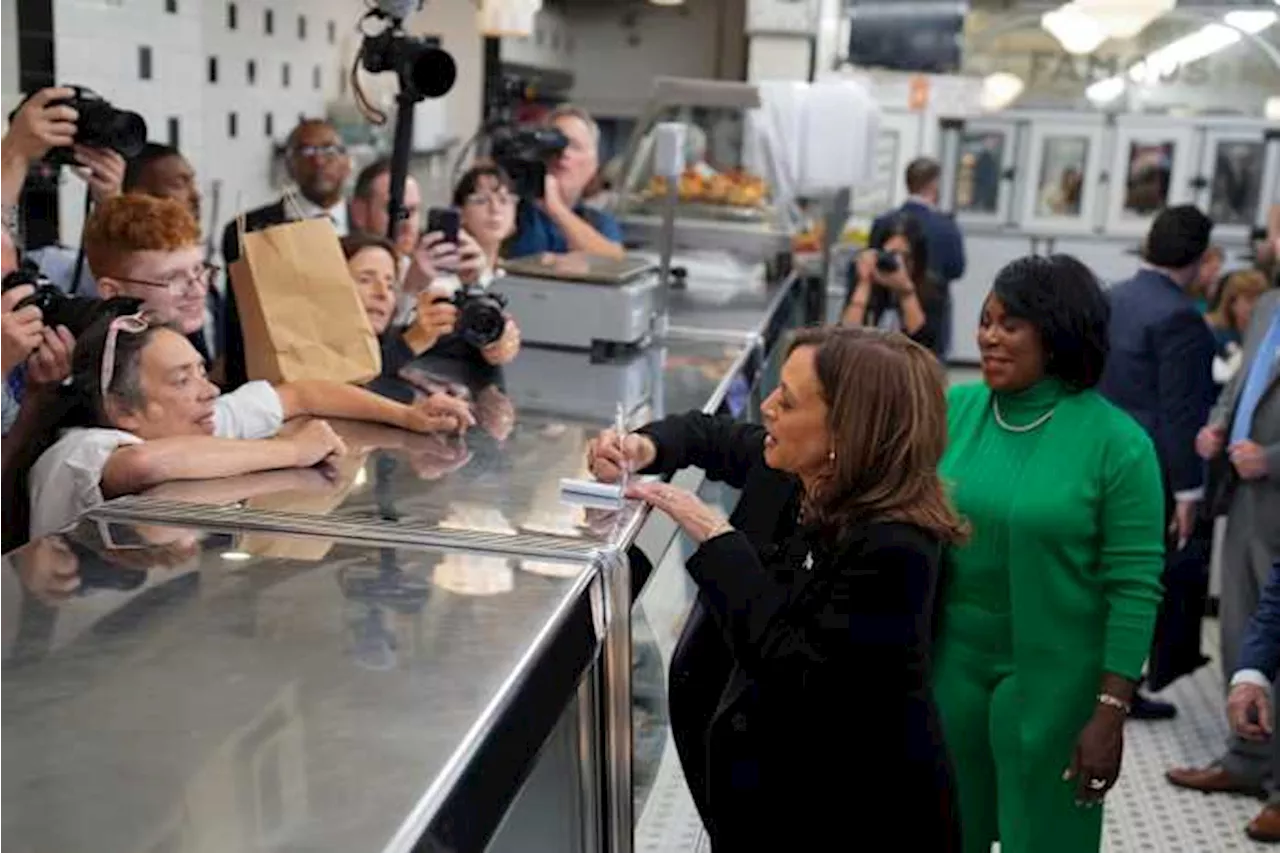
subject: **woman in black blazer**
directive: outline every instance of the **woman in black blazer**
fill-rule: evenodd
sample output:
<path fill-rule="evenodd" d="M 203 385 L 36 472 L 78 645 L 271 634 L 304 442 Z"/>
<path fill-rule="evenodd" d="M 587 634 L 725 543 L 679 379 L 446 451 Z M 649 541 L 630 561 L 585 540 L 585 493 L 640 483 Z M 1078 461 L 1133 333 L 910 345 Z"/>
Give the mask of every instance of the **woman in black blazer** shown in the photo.
<path fill-rule="evenodd" d="M 623 469 L 666 474 L 691 465 L 743 492 L 730 520 L 686 491 L 661 482 L 633 484 L 628 493 L 669 514 L 699 547 L 686 565 L 700 592 L 670 667 L 671 721 L 682 765 L 716 852 L 773 850 L 959 850 L 947 759 L 930 691 L 931 610 L 941 548 L 963 537 L 962 525 L 947 502 L 937 472 L 947 433 L 942 371 L 928 351 L 899 334 L 861 328 L 827 328 L 802 331 L 792 344 L 779 387 L 762 405 L 764 427 L 696 414 L 671 417 L 624 437 L 606 432 L 589 445 L 591 470 L 602 480 L 616 481 Z"/>

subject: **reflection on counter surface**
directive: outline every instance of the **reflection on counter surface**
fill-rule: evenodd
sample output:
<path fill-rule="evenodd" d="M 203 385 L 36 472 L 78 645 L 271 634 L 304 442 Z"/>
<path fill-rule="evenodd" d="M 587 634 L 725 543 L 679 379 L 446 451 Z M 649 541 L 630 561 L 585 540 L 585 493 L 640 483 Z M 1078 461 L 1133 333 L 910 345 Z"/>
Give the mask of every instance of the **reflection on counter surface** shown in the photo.
<path fill-rule="evenodd" d="M 762 278 L 706 277 L 696 268 L 688 289 L 672 302 L 672 338 L 607 358 L 530 346 L 503 371 L 423 358 L 414 369 L 473 402 L 478 424 L 464 436 L 417 435 L 367 424 L 335 422 L 350 451 L 330 465 L 209 481 L 175 483 L 99 506 L 62 534 L 45 537 L 5 557 L 3 842 L 15 849 L 71 851 L 341 851 L 474 850 L 571 853 L 621 845 L 632 829 L 630 602 L 651 571 L 632 541 L 664 553 L 675 536 L 636 505 L 604 512 L 561 500 L 560 479 L 585 477 L 585 443 L 622 408 L 631 427 L 678 410 L 747 411 L 781 330 L 798 325 L 802 301 L 796 277 L 769 286 Z M 643 660 L 652 640 L 640 619 L 638 703 L 660 709 L 663 693 Z M 652 714 L 640 727 L 647 754 L 662 751 L 666 718 Z M 653 768 L 640 766 L 635 775 L 643 786 Z"/>
<path fill-rule="evenodd" d="M 182 513 L 175 503 L 218 504 L 227 507 L 217 517 L 224 522 L 269 513 L 305 533 L 314 529 L 314 517 L 323 516 L 335 522 L 389 524 L 412 531 L 442 530 L 488 534 L 498 537 L 553 536 L 603 542 L 615 525 L 590 523 L 583 507 L 560 501 L 560 479 L 589 477 L 584 458 L 587 441 L 609 423 L 620 401 L 632 427 L 670 412 L 697 409 L 714 397 L 743 392 L 733 389 L 734 367 L 751 349 L 745 345 L 678 342 L 606 363 L 593 363 L 586 354 L 530 348 L 504 372 L 480 371 L 465 377 L 455 372 L 456 392 L 474 401 L 478 425 L 463 436 L 418 435 L 365 423 L 332 422 L 348 447 L 348 455 L 322 470 L 275 472 L 247 482 L 210 481 L 167 484 L 142 497 L 113 502 L 104 511 L 147 517 L 148 507 L 166 506 L 162 520 L 181 522 L 212 517 L 203 509 Z M 257 533 L 239 534 L 237 548 L 253 554 L 261 553 Z"/>
<path fill-rule="evenodd" d="M 377 850 L 385 848 L 435 782 L 467 748 L 475 724 L 510 685 L 509 676 L 542 632 L 581 591 L 591 571 L 589 564 L 542 560 L 537 571 L 524 571 L 519 560 L 434 551 L 367 547 L 332 541 L 256 535 L 256 547 L 210 530 L 85 521 L 66 534 L 41 539 L 5 558 L 4 789 L 4 845 L 39 850 Z M 566 668 L 585 666 L 586 659 L 561 661 Z"/>

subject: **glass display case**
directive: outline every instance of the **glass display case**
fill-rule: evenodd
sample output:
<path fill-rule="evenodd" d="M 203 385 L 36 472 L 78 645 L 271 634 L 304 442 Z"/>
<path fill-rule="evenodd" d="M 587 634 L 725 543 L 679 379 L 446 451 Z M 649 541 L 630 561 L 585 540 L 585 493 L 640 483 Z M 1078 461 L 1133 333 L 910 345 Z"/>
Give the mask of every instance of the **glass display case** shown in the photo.
<path fill-rule="evenodd" d="M 616 209 L 629 242 L 648 244 L 654 242 L 667 203 L 675 204 L 676 247 L 729 250 L 764 258 L 785 249 L 801 218 L 782 178 L 776 154 L 760 127 L 757 111 L 761 105 L 760 91 L 755 85 L 735 82 L 661 78 L 655 80 L 650 100 L 618 164 Z M 685 169 L 672 187 L 667 178 L 654 172 L 654 145 L 658 124 L 679 122 L 686 126 Z"/>

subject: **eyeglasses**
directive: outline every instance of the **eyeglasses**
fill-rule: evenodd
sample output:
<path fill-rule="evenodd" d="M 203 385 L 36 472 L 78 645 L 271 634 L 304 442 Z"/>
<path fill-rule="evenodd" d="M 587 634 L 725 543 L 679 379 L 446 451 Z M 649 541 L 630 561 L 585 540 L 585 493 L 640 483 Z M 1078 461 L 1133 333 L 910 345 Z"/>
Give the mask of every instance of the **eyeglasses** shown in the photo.
<path fill-rule="evenodd" d="M 296 156 L 304 158 L 317 158 L 321 157 L 325 158 L 341 156 L 345 154 L 346 150 L 345 146 L 339 143 L 332 143 L 323 145 L 306 145 L 298 146 L 292 149 L 292 153 Z"/>
<path fill-rule="evenodd" d="M 115 374 L 115 357 L 119 333 L 140 334 L 149 330 L 150 324 L 145 314 L 138 313 L 133 315 L 125 315 L 114 318 L 108 328 L 100 371 L 100 390 L 104 405 Z"/>
<path fill-rule="evenodd" d="M 216 264 L 202 263 L 197 267 L 184 273 L 176 273 L 163 281 L 159 281 L 118 276 L 109 276 L 115 280 L 144 286 L 167 289 L 172 296 L 179 296 L 189 290 L 208 287 L 214 275 L 221 270 Z"/>
<path fill-rule="evenodd" d="M 496 207 L 505 207 L 513 204 L 515 200 L 511 193 L 501 192 L 497 193 L 478 193 L 467 196 L 464 202 L 466 206 L 473 207 L 481 207 L 485 206 Z"/>

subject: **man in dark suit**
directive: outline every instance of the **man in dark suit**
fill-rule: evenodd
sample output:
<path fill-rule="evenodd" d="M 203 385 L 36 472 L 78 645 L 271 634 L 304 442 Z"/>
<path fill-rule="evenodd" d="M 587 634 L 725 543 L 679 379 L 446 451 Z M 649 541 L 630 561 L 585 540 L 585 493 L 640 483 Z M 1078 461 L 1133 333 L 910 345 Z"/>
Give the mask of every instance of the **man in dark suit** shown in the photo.
<path fill-rule="evenodd" d="M 925 232 L 930 270 L 937 279 L 942 298 L 943 314 L 938 350 L 944 358 L 950 351 L 952 328 L 952 303 L 950 291 L 951 283 L 963 277 L 967 265 L 962 233 L 953 218 L 937 209 L 942 168 L 937 161 L 929 158 L 918 158 L 908 165 L 905 176 L 909 197 L 900 208 L 885 214 L 876 220 L 872 230 L 899 215 L 909 215 L 920 222 Z"/>
<path fill-rule="evenodd" d="M 1216 396 L 1211 370 L 1216 344 L 1187 289 L 1196 281 L 1202 259 L 1209 246 L 1213 222 L 1193 205 L 1166 208 L 1156 218 L 1145 242 L 1143 266 L 1135 277 L 1111 288 L 1110 353 L 1099 389 L 1104 396 L 1134 417 L 1152 438 L 1162 465 L 1170 514 L 1171 559 L 1191 540 L 1204 485 L 1204 468 L 1195 450 L 1196 436 L 1208 417 Z M 1140 697 L 1134 704 L 1133 715 L 1144 719 L 1169 718 L 1177 712 L 1173 706 Z"/>
<path fill-rule="evenodd" d="M 284 198 L 244 213 L 244 231 L 250 232 L 291 221 L 310 218 L 329 218 L 340 237 L 348 233 L 348 213 L 344 197 L 345 184 L 351 169 L 351 160 L 336 129 L 324 119 L 308 118 L 300 121 L 286 139 L 286 162 L 289 175 L 297 186 L 297 196 L 287 203 Z M 247 381 L 243 340 L 235 297 L 228 278 L 224 316 L 225 364 L 224 390 L 232 390 Z M 222 256 L 227 269 L 240 255 L 238 216 L 225 227 L 222 240 Z"/>

